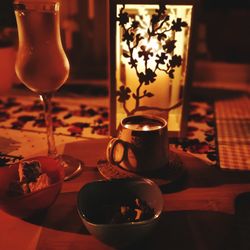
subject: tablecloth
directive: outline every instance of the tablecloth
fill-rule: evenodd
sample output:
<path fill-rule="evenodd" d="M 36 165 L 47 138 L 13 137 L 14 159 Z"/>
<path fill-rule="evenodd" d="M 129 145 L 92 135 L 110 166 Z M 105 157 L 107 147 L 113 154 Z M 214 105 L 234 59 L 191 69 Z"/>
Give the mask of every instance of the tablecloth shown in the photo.
<path fill-rule="evenodd" d="M 37 154 L 46 153 L 46 136 L 42 101 L 37 96 L 13 96 L 11 97 L 0 97 L 0 164 L 3 165 L 24 157 L 29 157 Z M 108 97 L 55 97 L 53 100 L 53 121 L 56 143 L 59 151 L 63 151 L 64 144 L 71 142 L 96 138 L 107 137 L 109 133 L 109 118 Z M 217 161 L 217 157 L 215 143 L 214 111 L 212 103 L 198 102 L 191 102 L 188 123 L 188 133 L 186 138 L 182 139 L 177 138 L 172 139 L 172 143 L 178 148 L 198 157 L 212 165 L 216 165 Z"/>

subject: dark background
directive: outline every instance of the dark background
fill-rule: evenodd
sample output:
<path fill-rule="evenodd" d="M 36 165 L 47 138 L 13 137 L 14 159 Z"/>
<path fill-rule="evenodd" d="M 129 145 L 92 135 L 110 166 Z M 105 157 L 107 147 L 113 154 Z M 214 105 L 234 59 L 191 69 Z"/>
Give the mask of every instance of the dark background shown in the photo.
<path fill-rule="evenodd" d="M 250 0 L 229 0 L 225 1 L 219 0 L 200 0 L 199 3 L 198 20 L 199 26 L 198 33 L 197 48 L 199 48 L 199 43 L 203 43 L 203 52 L 197 49 L 195 58 L 207 60 L 213 62 L 222 62 L 246 64 L 250 64 Z M 98 78 L 98 71 L 103 73 L 107 60 L 105 53 L 98 57 L 98 52 L 96 56 L 92 61 L 88 60 L 79 61 L 79 59 L 75 58 L 78 64 L 85 64 L 86 68 L 84 77 L 89 78 L 93 77 Z M 12 0 L 0 0 L 0 32 L 2 27 L 15 27 L 16 25 L 15 19 L 12 6 Z M 93 28 L 93 32 L 94 36 L 98 36 L 99 33 L 103 33 L 106 23 L 100 20 L 100 15 L 97 15 L 97 21 L 94 21 Z M 100 40 L 99 36 L 94 42 L 93 48 L 98 48 L 98 41 L 102 40 L 103 51 L 107 49 L 103 45 L 104 36 Z M 86 51 L 91 51 L 91 48 L 93 40 L 87 44 L 89 40 L 86 40 L 84 46 Z M 97 0 L 97 8 L 105 8 L 105 4 L 99 4 L 99 1 L 106 1 L 104 0 Z M 74 60 L 75 55 L 79 58 L 78 48 L 76 53 L 71 53 L 71 60 Z M 83 0 L 79 0 L 79 4 L 83 5 L 86 4 Z M 99 78 L 105 78 L 106 74 L 100 74 Z M 105 10 L 101 10 L 103 14 L 105 16 Z M 95 11 L 100 14 L 100 9 Z M 78 41 L 78 47 L 81 45 Z M 98 65 L 98 70 L 95 69 Z M 84 39 L 80 43 L 84 42 Z M 79 56 L 84 57 L 84 55 Z"/>

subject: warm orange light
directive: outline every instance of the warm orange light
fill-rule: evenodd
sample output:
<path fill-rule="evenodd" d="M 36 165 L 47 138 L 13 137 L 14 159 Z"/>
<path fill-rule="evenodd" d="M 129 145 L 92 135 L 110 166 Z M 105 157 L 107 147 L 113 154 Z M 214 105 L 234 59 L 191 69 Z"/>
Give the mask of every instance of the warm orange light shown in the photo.
<path fill-rule="evenodd" d="M 157 114 L 169 120 L 169 129 L 175 131 L 180 130 L 180 123 L 181 115 L 180 108 L 176 110 L 172 111 L 168 114 L 165 110 L 179 102 L 180 100 L 185 82 L 191 21 L 192 9 L 192 5 L 166 5 L 167 14 L 176 21 L 180 16 L 182 21 L 187 23 L 187 28 L 181 32 L 175 32 L 168 27 L 165 23 L 156 29 L 158 33 L 166 35 L 166 39 L 163 43 L 157 36 L 149 35 L 148 31 L 151 27 L 152 23 L 152 17 L 156 14 L 155 10 L 159 9 L 159 5 L 141 4 L 125 4 L 127 5 L 118 4 L 116 10 L 118 18 L 122 10 L 128 14 L 129 22 L 125 21 L 123 27 L 120 22 L 116 22 L 116 87 L 117 91 L 121 91 L 120 87 L 124 86 L 123 92 L 128 87 L 130 92 L 124 93 L 127 97 L 126 104 L 116 101 L 117 123 L 127 115 L 134 112 L 139 113 L 147 112 Z M 176 68 L 174 74 L 175 76 L 172 80 L 166 73 L 166 69 L 169 65 L 157 64 L 160 55 L 167 52 L 164 47 L 166 40 L 176 40 L 174 53 L 167 55 L 168 59 L 175 54 L 182 58 L 182 63 L 180 67 Z M 132 38 L 128 45 L 128 40 L 124 39 L 124 30 L 130 31 L 132 22 L 138 22 L 139 26 L 135 30 L 135 36 L 144 38 L 135 42 Z M 140 84 L 138 77 L 139 74 L 146 74 L 146 67 L 152 69 L 150 73 L 157 75 L 153 81 L 146 84 Z M 131 66 L 131 60 L 128 55 L 133 57 L 137 64 L 137 68 Z M 146 107 L 154 107 L 151 110 L 147 108 L 137 109 L 139 101 L 141 106 Z M 145 58 L 143 52 L 150 54 L 145 66 Z M 172 25 L 172 20 L 170 20 L 169 25 Z M 123 109 L 126 105 L 126 110 Z"/>

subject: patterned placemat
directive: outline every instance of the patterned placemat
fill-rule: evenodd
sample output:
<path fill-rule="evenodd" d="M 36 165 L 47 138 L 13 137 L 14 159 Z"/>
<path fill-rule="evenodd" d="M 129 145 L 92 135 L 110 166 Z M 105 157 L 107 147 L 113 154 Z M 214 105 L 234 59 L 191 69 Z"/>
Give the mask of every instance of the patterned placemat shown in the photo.
<path fill-rule="evenodd" d="M 0 97 L 0 160 L 7 161 L 9 155 L 14 155 L 14 157 L 20 157 L 28 155 L 42 149 L 46 154 L 46 140 L 45 127 L 42 102 L 37 96 L 13 96 L 11 97 Z M 53 100 L 53 122 L 55 133 L 56 144 L 60 146 L 66 143 L 93 138 L 107 137 L 109 132 L 109 118 L 108 97 L 101 98 L 93 97 L 55 97 Z M 211 165 L 217 164 L 217 157 L 215 143 L 215 135 L 214 108 L 212 103 L 198 102 L 191 102 L 188 124 L 188 133 L 185 139 L 176 139 L 172 142 L 177 149 L 183 150 L 201 159 Z"/>
<path fill-rule="evenodd" d="M 215 103 L 216 121 L 217 133 L 218 149 L 219 155 L 220 167 L 224 169 L 241 170 L 250 170 L 250 98 L 246 96 L 243 96 L 238 98 L 222 100 Z"/>
<path fill-rule="evenodd" d="M 214 113 L 214 104 L 211 102 L 191 102 L 189 105 L 189 112 L 188 119 L 187 134 L 186 138 L 173 140 L 172 142 L 177 148 L 186 152 L 200 159 L 208 164 L 212 166 L 218 166 L 218 160 L 216 144 L 215 114 Z"/>
<path fill-rule="evenodd" d="M 47 154 L 47 143 L 43 107 L 41 100 L 35 96 L 18 96 L 6 97 L 0 96 L 0 167 L 10 164 L 22 158 L 40 154 Z M 108 111 L 106 98 L 100 97 L 91 98 L 89 97 L 55 97 L 53 100 L 53 108 L 52 112 L 55 137 L 58 153 L 63 152 L 65 145 L 72 143 L 77 143 L 80 141 L 92 138 L 96 139 L 106 137 L 108 133 Z"/>
<path fill-rule="evenodd" d="M 54 132 L 61 135 L 82 137 L 91 136 L 91 137 L 96 134 L 105 135 L 108 133 L 108 107 L 105 105 L 97 98 L 95 103 L 89 98 L 67 98 L 59 97 L 53 99 L 53 109 L 52 109 Z M 6 128 L 25 131 L 40 132 L 45 131 L 45 127 L 43 105 L 39 97 L 27 96 L 16 96 L 18 97 L 4 98 L 0 98 L 0 128 Z"/>

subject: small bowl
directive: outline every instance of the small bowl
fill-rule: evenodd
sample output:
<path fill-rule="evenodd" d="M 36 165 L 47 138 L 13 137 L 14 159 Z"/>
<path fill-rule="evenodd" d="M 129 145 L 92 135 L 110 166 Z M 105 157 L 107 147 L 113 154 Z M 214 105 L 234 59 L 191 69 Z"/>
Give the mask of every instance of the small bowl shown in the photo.
<path fill-rule="evenodd" d="M 49 186 L 40 190 L 26 194 L 18 196 L 12 197 L 8 195 L 8 191 L 10 183 L 14 181 L 18 180 L 18 163 L 8 166 L 0 168 L 0 208 L 10 214 L 18 217 L 23 218 L 29 217 L 48 208 L 53 204 L 61 190 L 63 183 L 64 176 L 64 172 L 63 167 L 58 160 L 45 156 L 32 157 L 34 158 L 24 159 L 28 161 L 35 160 L 40 162 L 42 170 L 42 172 L 46 173 L 50 178 L 52 182 Z"/>
<path fill-rule="evenodd" d="M 126 179 L 102 180 L 89 183 L 82 187 L 78 194 L 77 201 L 77 205 L 79 216 L 90 233 L 104 243 L 111 246 L 120 248 L 127 247 L 135 242 L 140 240 L 146 236 L 154 227 L 158 221 L 162 212 L 163 206 L 163 199 L 162 194 L 158 186 L 151 180 L 144 178 L 128 178 Z M 100 217 L 100 208 L 109 204 L 113 204 L 118 201 L 127 200 L 131 197 L 136 197 L 146 202 L 150 208 L 154 211 L 153 216 L 148 219 L 136 222 L 114 223 L 97 223 L 96 218 Z"/>

